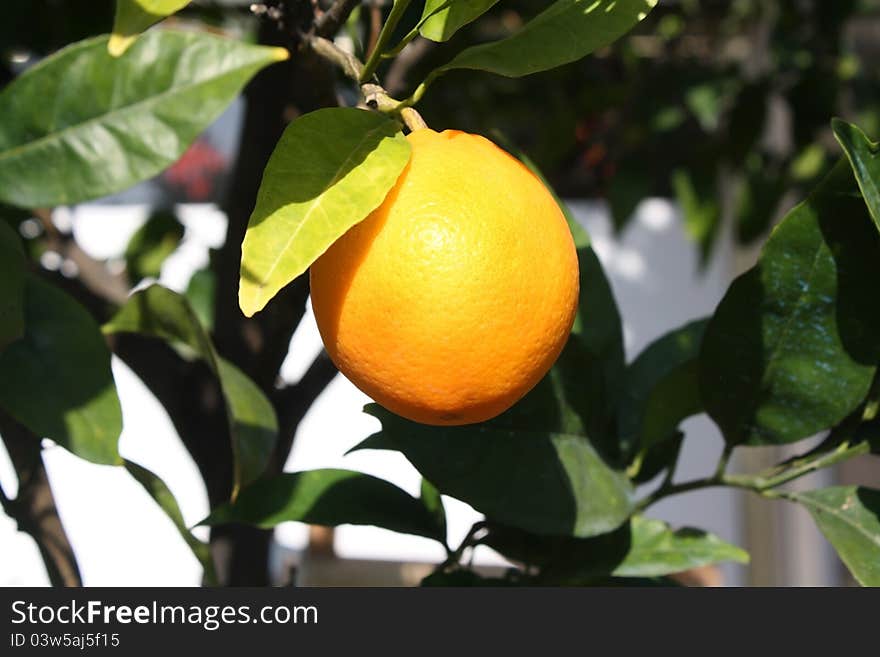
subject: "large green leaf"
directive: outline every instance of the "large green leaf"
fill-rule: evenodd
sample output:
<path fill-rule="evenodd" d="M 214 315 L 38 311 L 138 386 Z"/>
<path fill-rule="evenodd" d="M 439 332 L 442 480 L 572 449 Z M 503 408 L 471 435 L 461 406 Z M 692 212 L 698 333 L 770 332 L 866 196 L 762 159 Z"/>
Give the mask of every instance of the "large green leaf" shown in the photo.
<path fill-rule="evenodd" d="M 39 437 L 47 437 L 84 459 L 101 464 L 121 464 L 117 446 L 122 427 L 121 409 L 110 365 L 111 356 L 99 327 L 86 310 L 66 294 L 32 275 L 26 279 L 24 301 L 25 323 L 24 337 L 11 345 L 0 355 L 0 406 Z"/>
<path fill-rule="evenodd" d="M 700 358 L 700 381 L 705 407 L 730 443 L 767 444 L 787 443 L 805 438 L 840 422 L 866 397 L 880 356 L 880 307 L 876 303 L 873 281 L 880 280 L 880 242 L 846 161 L 841 161 L 807 200 L 792 210 L 772 233 L 756 266 L 733 282 L 708 325 Z"/>
<path fill-rule="evenodd" d="M 700 412 L 702 408 L 698 379 L 698 358 L 707 319 L 695 321 L 664 335 L 647 347 L 628 368 L 619 414 L 619 427 L 622 443 L 627 450 L 636 448 L 646 450 L 658 443 L 675 438 L 677 426 L 685 419 Z"/>
<path fill-rule="evenodd" d="M 397 123 L 381 114 L 352 108 L 327 108 L 304 115 L 287 127 L 268 162 L 243 244 L 239 301 L 245 315 L 250 316 L 259 311 L 282 288 L 303 272 L 342 235 L 380 205 L 408 162 L 411 150 Z"/>
<path fill-rule="evenodd" d="M 863 196 L 876 225 L 880 230 L 880 144 L 873 142 L 856 126 L 845 122 L 839 119 L 833 119 L 832 126 L 835 136 L 842 147 L 850 163 Z"/>
<path fill-rule="evenodd" d="M 538 430 L 518 431 L 484 424 L 459 427 L 436 427 L 417 424 L 396 416 L 376 405 L 368 405 L 365 410 L 382 421 L 382 431 L 369 438 L 357 448 L 390 449 L 402 452 L 412 464 L 442 492 L 466 502 L 493 520 L 539 534 L 553 534 L 586 537 L 611 531 L 622 524 L 633 510 L 633 490 L 625 476 L 606 465 L 586 437 Z"/>
<path fill-rule="evenodd" d="M 864 586 L 880 586 L 880 491 L 861 487 L 849 486 L 838 486 L 802 493 L 790 493 L 789 497 L 805 506 L 810 512 L 821 531 L 834 547 L 840 557 L 858 582 Z"/>
<path fill-rule="evenodd" d="M 236 367 L 218 356 L 209 336 L 185 297 L 158 285 L 152 285 L 135 293 L 104 328 L 105 333 L 130 332 L 153 336 L 190 349 L 210 367 L 218 378 L 224 396 L 229 423 L 234 461 L 234 497 L 241 488 L 254 480 L 263 473 L 273 452 L 277 438 L 278 424 L 272 405 L 256 385 Z"/>
<path fill-rule="evenodd" d="M 691 528 L 672 529 L 664 522 L 635 515 L 627 525 L 612 533 L 588 539 L 576 539 L 556 537 L 542 537 L 515 531 L 506 527 L 490 526 L 488 535 L 482 542 L 513 560 L 541 567 L 540 583 L 553 585 L 590 583 L 606 576 L 627 577 L 653 577 L 676 573 L 693 568 L 729 561 L 747 563 L 749 558 L 746 552 L 705 531 Z"/>
<path fill-rule="evenodd" d="M 174 162 L 206 127 L 225 109 L 251 77 L 264 66 L 288 57 L 285 49 L 255 46 L 205 34 L 157 30 L 148 32 L 119 59 L 107 53 L 107 36 L 76 42 L 29 69 L 0 93 L 0 199 L 26 208 L 70 204 L 112 194 L 155 175 Z"/>
<path fill-rule="evenodd" d="M 162 479 L 149 470 L 133 462 L 125 460 L 124 465 L 127 471 L 139 482 L 172 522 L 178 532 L 203 567 L 205 582 L 216 585 L 216 578 L 210 546 L 196 538 L 189 529 L 186 524 L 178 504 L 173 494 Z"/>
<path fill-rule="evenodd" d="M 116 10 L 112 35 L 108 43 L 108 51 L 114 56 L 121 56 L 134 41 L 140 33 L 164 18 L 178 11 L 189 4 L 190 0 L 116 0 Z"/>
<path fill-rule="evenodd" d="M 25 258 L 20 239 L 11 226 L 0 219 L 0 353 L 10 343 L 20 338 L 24 333 L 24 298 L 25 276 Z"/>
<path fill-rule="evenodd" d="M 510 77 L 517 77 L 543 71 L 575 61 L 612 43 L 627 32 L 647 15 L 656 4 L 658 0 L 558 0 L 506 39 L 466 48 L 445 65 L 432 71 L 424 85 L 447 71 L 458 69 L 478 69 Z"/>
<path fill-rule="evenodd" d="M 420 34 L 428 39 L 439 42 L 446 41 L 463 26 L 478 18 L 499 1 L 497 0 L 426 0 L 419 29 Z"/>
<path fill-rule="evenodd" d="M 216 508 L 201 524 L 216 525 L 234 522 L 251 524 L 266 528 L 271 528 L 284 521 L 298 521 L 317 525 L 336 526 L 344 524 L 373 525 L 398 532 L 418 535 L 441 541 L 446 539 L 434 517 L 420 501 L 386 481 L 357 472 L 337 469 L 320 469 L 295 473 L 286 473 L 259 481 L 244 490 L 236 501 Z"/>

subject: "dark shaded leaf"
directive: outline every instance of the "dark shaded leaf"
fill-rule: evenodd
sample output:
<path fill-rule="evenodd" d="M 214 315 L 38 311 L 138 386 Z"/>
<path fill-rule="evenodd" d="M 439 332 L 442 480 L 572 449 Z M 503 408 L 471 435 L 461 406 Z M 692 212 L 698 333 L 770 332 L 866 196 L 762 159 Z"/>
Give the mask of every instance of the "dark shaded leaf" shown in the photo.
<path fill-rule="evenodd" d="M 435 572 L 422 579 L 420 586 L 425 587 L 508 587 L 525 585 L 511 578 L 483 577 L 471 570 L 458 569 L 448 572 Z"/>
<path fill-rule="evenodd" d="M 295 473 L 286 473 L 256 482 L 242 491 L 237 500 L 218 507 L 200 524 L 215 525 L 230 523 L 244 523 L 270 528 L 282 522 L 295 521 L 328 526 L 336 526 L 345 524 L 372 525 L 398 532 L 418 535 L 444 542 L 445 537 L 433 516 L 421 502 L 389 482 L 357 472 L 337 469 L 322 469 Z"/>
<path fill-rule="evenodd" d="M 626 520 L 633 508 L 633 490 L 625 475 L 608 467 L 585 437 L 537 430 L 517 431 L 483 424 L 458 427 L 436 427 L 416 424 L 394 415 L 374 404 L 366 407 L 366 411 L 382 421 L 382 439 L 368 438 L 359 448 L 392 448 L 403 453 L 413 465 L 443 493 L 466 502 L 495 521 L 540 534 L 591 536 L 613 530 Z"/>
<path fill-rule="evenodd" d="M 763 250 L 758 265 L 733 282 L 709 324 L 702 348 L 700 381 L 705 407 L 730 443 L 771 444 L 794 442 L 837 424 L 860 404 L 868 392 L 880 355 L 880 310 L 875 301 L 872 281 L 880 280 L 880 242 L 846 162 L 842 160 L 806 201 L 794 208 L 774 231 Z"/>
<path fill-rule="evenodd" d="M 420 490 L 420 499 L 427 510 L 433 516 L 440 535 L 445 538 L 447 534 L 447 523 L 445 510 L 440 492 L 433 484 L 426 479 L 422 478 Z"/>
<path fill-rule="evenodd" d="M 0 406 L 37 436 L 49 438 L 78 456 L 94 463 L 116 465 L 122 463 L 116 447 L 122 427 L 122 414 L 110 365 L 111 356 L 98 325 L 85 309 L 63 292 L 33 276 L 26 278 L 24 299 L 25 329 L 24 337 L 6 348 L 0 356 Z"/>
<path fill-rule="evenodd" d="M 193 351 L 213 370 L 219 381 L 223 392 L 230 428 L 234 461 L 234 498 L 239 489 L 259 477 L 265 469 L 273 452 L 277 437 L 278 425 L 274 410 L 270 402 L 256 385 L 235 366 L 217 355 L 209 336 L 199 321 L 186 298 L 159 285 L 152 285 L 133 294 L 128 301 L 104 328 L 105 333 L 128 332 L 153 336 Z"/>
<path fill-rule="evenodd" d="M 625 392 L 621 400 L 619 412 L 619 427 L 622 445 L 628 450 L 646 450 L 658 443 L 674 438 L 679 424 L 685 419 L 702 411 L 698 377 L 698 359 L 703 337 L 708 320 L 700 319 L 664 335 L 647 347 L 627 369 Z"/>
<path fill-rule="evenodd" d="M 172 522 L 176 529 L 203 567 L 206 581 L 216 584 L 216 576 L 214 570 L 213 560 L 209 545 L 197 539 L 187 527 L 176 499 L 162 479 L 147 469 L 133 462 L 125 460 L 124 465 L 126 469 L 144 488 Z"/>
<path fill-rule="evenodd" d="M 490 526 L 488 536 L 481 541 L 512 560 L 541 568 L 540 583 L 547 585 L 575 585 L 588 584 L 608 576 L 621 577 L 654 577 L 681 572 L 693 568 L 729 561 L 747 563 L 749 558 L 747 553 L 709 533 L 693 528 L 671 529 L 665 522 L 634 516 L 627 525 L 612 533 L 587 539 L 535 536 L 504 527 Z"/>
<path fill-rule="evenodd" d="M 7 345 L 22 337 L 24 333 L 24 300 L 25 278 L 25 258 L 20 239 L 11 226 L 4 221 L 0 221 L 0 354 Z"/>

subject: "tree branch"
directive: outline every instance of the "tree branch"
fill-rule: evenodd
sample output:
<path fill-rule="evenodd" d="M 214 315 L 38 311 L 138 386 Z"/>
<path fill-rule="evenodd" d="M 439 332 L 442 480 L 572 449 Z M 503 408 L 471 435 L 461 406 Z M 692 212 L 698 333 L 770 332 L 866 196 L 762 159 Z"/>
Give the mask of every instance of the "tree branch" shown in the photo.
<path fill-rule="evenodd" d="M 330 37 L 336 34 L 341 27 L 348 19 L 353 10 L 360 4 L 360 0 L 335 0 L 334 4 L 316 21 L 315 27 L 315 31 L 318 36 L 325 37 Z"/>
<path fill-rule="evenodd" d="M 335 376 L 338 371 L 324 350 L 312 363 L 298 383 L 276 391 L 274 405 L 279 415 L 279 438 L 276 450 L 276 458 L 279 470 L 283 467 L 292 446 L 295 431 L 304 416 L 317 398 Z"/>
<path fill-rule="evenodd" d="M 82 582 L 76 558 L 57 511 L 51 486 L 46 473 L 38 437 L 7 415 L 0 411 L 0 432 L 19 480 L 18 496 L 13 501 L 4 495 L 0 499 L 5 512 L 17 522 L 19 529 L 32 537 L 36 543 L 46 568 L 49 579 L 53 586 L 74 587 L 81 586 Z"/>

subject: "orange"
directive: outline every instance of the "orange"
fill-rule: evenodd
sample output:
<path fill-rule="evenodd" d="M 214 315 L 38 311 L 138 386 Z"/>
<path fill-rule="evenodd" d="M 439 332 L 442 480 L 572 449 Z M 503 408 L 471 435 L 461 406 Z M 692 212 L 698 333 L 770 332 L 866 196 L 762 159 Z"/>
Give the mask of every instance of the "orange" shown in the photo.
<path fill-rule="evenodd" d="M 576 249 L 564 216 L 548 189 L 524 165 L 483 137 L 460 132 L 423 129 L 411 133 L 412 158 L 381 206 L 339 239 L 311 267 L 311 291 L 314 311 L 324 344 L 335 365 L 359 388 L 387 409 L 411 420 L 431 425 L 458 425 L 485 421 L 503 412 L 526 394 L 552 366 L 567 340 L 576 311 L 579 285 Z"/>

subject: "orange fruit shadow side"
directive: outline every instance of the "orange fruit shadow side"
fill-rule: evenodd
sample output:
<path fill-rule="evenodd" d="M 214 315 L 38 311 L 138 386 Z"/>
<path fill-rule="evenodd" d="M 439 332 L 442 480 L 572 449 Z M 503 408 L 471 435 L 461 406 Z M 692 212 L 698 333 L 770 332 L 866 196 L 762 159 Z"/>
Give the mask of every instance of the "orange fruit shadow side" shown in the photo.
<path fill-rule="evenodd" d="M 311 267 L 311 290 L 314 312 L 325 347 L 335 364 L 357 387 L 392 412 L 418 422 L 435 425 L 462 425 L 491 419 L 507 409 L 526 394 L 548 371 L 566 343 L 576 312 L 579 286 L 577 253 L 563 213 L 543 183 L 521 163 L 483 137 L 456 131 L 435 132 L 426 128 L 410 133 L 411 160 L 383 204 L 331 246 Z"/>

